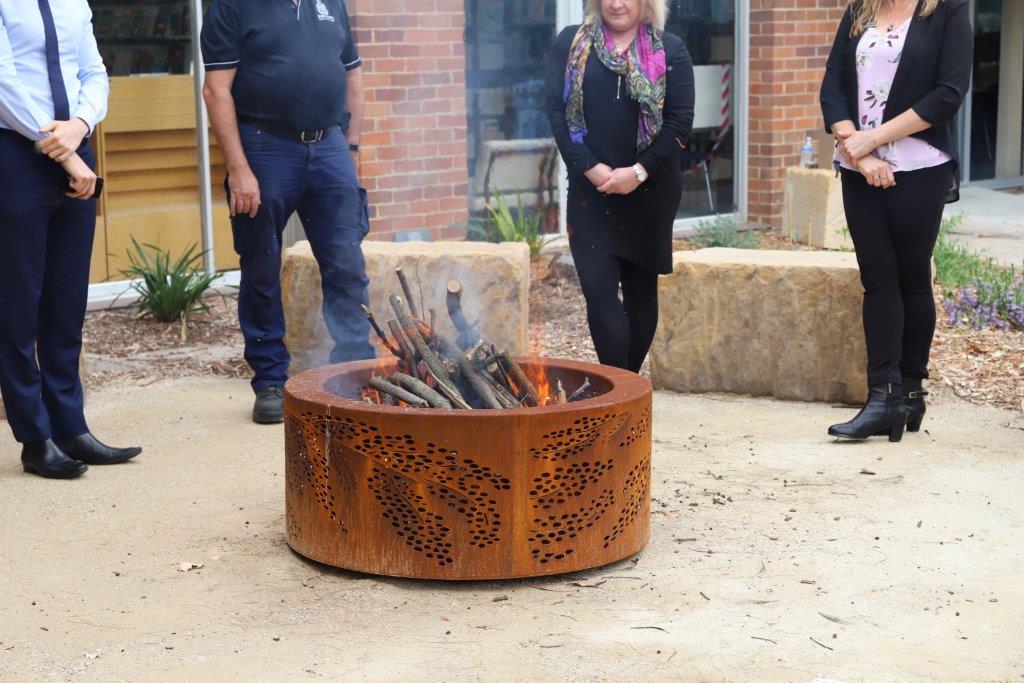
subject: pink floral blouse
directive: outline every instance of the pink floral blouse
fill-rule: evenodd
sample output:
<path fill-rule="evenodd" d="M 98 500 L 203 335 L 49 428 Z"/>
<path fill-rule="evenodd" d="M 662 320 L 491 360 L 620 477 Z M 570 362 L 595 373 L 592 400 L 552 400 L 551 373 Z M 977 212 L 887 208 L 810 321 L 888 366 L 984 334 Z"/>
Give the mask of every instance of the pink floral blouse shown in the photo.
<path fill-rule="evenodd" d="M 859 126 L 862 131 L 881 126 L 891 86 L 897 70 L 911 21 L 909 18 L 903 25 L 891 31 L 880 31 L 878 26 L 867 29 L 860 40 L 856 55 L 858 77 L 859 107 Z M 889 164 L 896 173 L 938 166 L 951 160 L 947 154 L 918 138 L 907 137 L 882 146 L 875 151 L 875 155 Z M 854 171 L 837 148 L 834 159 L 843 167 Z"/>

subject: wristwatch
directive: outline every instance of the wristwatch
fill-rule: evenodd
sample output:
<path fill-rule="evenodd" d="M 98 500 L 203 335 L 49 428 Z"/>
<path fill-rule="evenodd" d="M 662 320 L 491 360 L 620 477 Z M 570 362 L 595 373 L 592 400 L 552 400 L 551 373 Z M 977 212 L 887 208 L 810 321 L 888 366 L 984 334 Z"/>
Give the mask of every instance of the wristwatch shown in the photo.
<path fill-rule="evenodd" d="M 637 163 L 632 168 L 635 174 L 637 179 L 641 184 L 645 182 L 649 177 L 649 175 L 642 165 L 643 164 Z"/>
<path fill-rule="evenodd" d="M 357 144 L 353 143 L 349 145 L 349 150 L 352 152 L 359 152 L 361 147 Z"/>

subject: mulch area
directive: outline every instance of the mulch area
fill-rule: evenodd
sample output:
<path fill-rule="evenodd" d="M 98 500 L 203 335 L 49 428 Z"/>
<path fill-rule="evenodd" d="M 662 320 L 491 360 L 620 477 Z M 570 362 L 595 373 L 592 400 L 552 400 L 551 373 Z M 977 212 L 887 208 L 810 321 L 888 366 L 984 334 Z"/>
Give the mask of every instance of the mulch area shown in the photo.
<path fill-rule="evenodd" d="M 989 405 L 1024 413 L 1024 333 L 993 330 L 977 331 L 962 327 L 953 328 L 940 320 L 932 353 L 932 380 L 941 382 L 953 390 L 959 397 L 972 403 Z"/>
<path fill-rule="evenodd" d="M 140 320 L 132 308 L 89 313 L 85 328 L 86 366 L 91 386 L 123 380 L 143 383 L 160 379 L 193 376 L 247 377 L 252 376 L 242 357 L 242 337 L 237 325 L 237 302 L 231 297 L 211 299 L 212 312 L 194 316 L 188 323 L 188 341 L 181 342 L 179 325 Z M 933 356 L 933 381 L 943 382 L 965 401 L 1024 412 L 1024 333 L 952 328 L 940 319 Z M 597 362 L 587 327 L 585 305 L 573 267 L 547 254 L 534 268 L 530 298 L 530 353 Z M 761 249 L 806 249 L 776 234 L 763 232 L 759 237 Z M 683 239 L 675 244 L 678 249 L 692 248 Z"/>
<path fill-rule="evenodd" d="M 212 297 L 208 300 L 211 310 L 207 313 L 194 314 L 188 321 L 186 341 L 182 341 L 180 323 L 162 323 L 140 317 L 133 307 L 91 312 L 87 315 L 83 335 L 89 384 L 93 386 L 124 380 L 142 382 L 196 376 L 249 377 L 251 373 L 242 356 L 243 338 L 237 322 L 237 300 L 232 297 Z"/>

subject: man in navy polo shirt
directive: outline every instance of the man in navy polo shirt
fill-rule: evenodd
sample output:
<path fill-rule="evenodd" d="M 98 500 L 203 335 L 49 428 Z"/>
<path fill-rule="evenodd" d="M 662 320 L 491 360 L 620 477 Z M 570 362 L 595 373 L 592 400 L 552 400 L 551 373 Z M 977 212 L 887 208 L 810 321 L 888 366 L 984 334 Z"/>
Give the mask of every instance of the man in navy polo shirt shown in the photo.
<path fill-rule="evenodd" d="M 245 358 L 254 371 L 254 422 L 268 424 L 283 421 L 282 394 L 290 360 L 284 341 L 285 325 L 280 282 L 282 234 L 289 217 L 297 210 L 322 273 L 325 321 L 335 343 L 330 361 L 341 362 L 375 357 L 369 325 L 359 305 L 369 303 L 361 242 L 369 230 L 367 200 L 357 178 L 358 148 L 363 112 L 362 71 L 344 0 L 213 0 L 206 12 L 201 41 L 206 71 L 204 94 L 212 125 L 228 166 L 226 183 L 235 247 L 241 262 L 239 317 L 245 340 Z M 347 136 L 340 126 L 348 118 Z"/>

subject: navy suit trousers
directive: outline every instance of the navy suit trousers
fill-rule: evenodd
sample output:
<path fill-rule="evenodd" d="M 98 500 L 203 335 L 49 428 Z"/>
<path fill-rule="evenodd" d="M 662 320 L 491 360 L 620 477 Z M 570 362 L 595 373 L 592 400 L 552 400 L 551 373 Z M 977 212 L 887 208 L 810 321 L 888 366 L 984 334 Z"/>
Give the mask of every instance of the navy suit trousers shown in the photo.
<path fill-rule="evenodd" d="M 66 174 L 57 163 L 37 152 L 32 142 L 16 133 L 0 129 L 0 333 L 0 387 L 8 420 L 17 441 L 24 443 L 78 436 L 88 431 L 83 412 L 83 391 L 79 374 L 83 327 L 88 295 L 89 273 L 96 223 L 96 201 L 65 198 Z M 78 152 L 89 165 L 95 167 L 91 149 L 85 144 Z"/>

